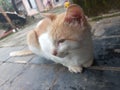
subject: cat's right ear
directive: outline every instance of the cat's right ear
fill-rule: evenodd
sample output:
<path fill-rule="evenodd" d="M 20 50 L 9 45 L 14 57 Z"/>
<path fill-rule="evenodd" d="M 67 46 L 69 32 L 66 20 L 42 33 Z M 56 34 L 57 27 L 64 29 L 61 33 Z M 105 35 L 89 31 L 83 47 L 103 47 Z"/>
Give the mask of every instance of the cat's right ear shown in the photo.
<path fill-rule="evenodd" d="M 41 16 L 49 18 L 51 21 L 55 20 L 56 16 L 55 14 L 49 13 L 42 13 Z"/>
<path fill-rule="evenodd" d="M 79 5 L 73 4 L 69 6 L 66 12 L 65 18 L 64 21 L 68 23 L 78 22 L 76 23 L 80 24 L 86 20 L 85 17 L 84 13 L 82 9 Z"/>

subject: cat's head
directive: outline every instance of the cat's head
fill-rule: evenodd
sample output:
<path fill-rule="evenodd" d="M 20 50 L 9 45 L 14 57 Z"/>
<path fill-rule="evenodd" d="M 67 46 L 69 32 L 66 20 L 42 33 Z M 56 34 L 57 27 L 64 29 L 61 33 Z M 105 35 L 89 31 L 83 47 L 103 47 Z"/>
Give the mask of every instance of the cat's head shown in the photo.
<path fill-rule="evenodd" d="M 87 20 L 86 19 L 83 11 L 80 6 L 74 4 L 70 6 L 69 6 L 65 13 L 64 13 L 57 15 L 50 14 L 46 16 L 51 20 L 51 25 L 49 27 L 49 32 L 48 34 L 50 39 L 52 43 L 51 52 L 53 55 L 63 57 L 69 53 L 73 50 L 80 48 L 81 42 L 82 38 L 83 40 L 85 29 L 87 24 Z"/>

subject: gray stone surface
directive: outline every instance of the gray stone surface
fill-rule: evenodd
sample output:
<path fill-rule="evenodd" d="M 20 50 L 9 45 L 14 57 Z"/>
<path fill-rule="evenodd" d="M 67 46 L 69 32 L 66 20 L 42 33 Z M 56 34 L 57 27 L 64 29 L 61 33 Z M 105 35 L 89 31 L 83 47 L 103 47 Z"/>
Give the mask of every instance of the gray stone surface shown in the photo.
<path fill-rule="evenodd" d="M 119 55 L 120 53 L 114 51 L 117 49 L 120 49 L 120 16 L 118 17 L 110 18 L 98 21 L 100 23 L 96 23 L 93 27 L 94 35 L 93 37 L 94 41 L 93 39 L 94 44 L 95 58 L 95 64 L 98 65 L 116 66 L 120 66 L 120 55 Z"/>
<path fill-rule="evenodd" d="M 102 71 L 88 70 L 85 70 L 85 72 L 81 74 L 80 73 L 78 74 L 73 74 L 65 70 L 62 71 L 61 69 L 61 72 L 60 72 L 56 81 L 55 86 L 54 84 L 51 90 L 119 90 L 120 86 L 120 72 Z"/>
<path fill-rule="evenodd" d="M 118 35 L 119 37 L 120 33 L 120 16 L 116 17 L 114 17 L 106 19 L 101 20 L 96 22 L 97 23 L 93 26 L 94 36 L 104 37 L 102 38 L 104 38 L 108 36 Z"/>
<path fill-rule="evenodd" d="M 34 64 L 54 64 L 54 62 L 50 60 L 45 59 L 44 57 L 40 57 L 36 55 L 35 55 L 29 63 Z"/>
<path fill-rule="evenodd" d="M 0 65 L 0 87 L 4 85 L 6 82 L 14 80 L 18 75 L 19 77 L 19 73 L 20 74 L 24 71 L 26 66 L 22 64 L 6 63 L 2 63 L 4 64 Z M 2 90 L 1 88 L 0 90 Z"/>
<path fill-rule="evenodd" d="M 7 88 L 10 90 L 49 90 L 49 88 L 51 85 L 54 79 L 55 76 L 56 78 L 56 74 L 57 70 L 54 65 L 44 65 L 40 64 L 42 65 L 29 65 L 29 67 L 23 74 L 18 77 L 11 83 L 9 82 L 7 86 L 6 85 L 1 87 L 3 89 L 5 88 L 7 90 Z"/>

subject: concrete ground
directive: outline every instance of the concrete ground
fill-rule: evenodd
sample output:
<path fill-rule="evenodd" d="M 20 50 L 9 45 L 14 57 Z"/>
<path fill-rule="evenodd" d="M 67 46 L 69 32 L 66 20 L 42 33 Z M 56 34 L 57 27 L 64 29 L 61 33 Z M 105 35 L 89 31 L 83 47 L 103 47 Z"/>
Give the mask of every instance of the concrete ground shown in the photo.
<path fill-rule="evenodd" d="M 0 90 L 119 90 L 120 88 L 120 70 L 117 71 L 113 70 L 100 70 L 88 69 L 84 69 L 83 73 L 74 74 L 76 73 L 70 73 L 65 67 L 61 65 L 37 56 L 36 55 L 32 55 L 19 57 L 11 57 L 10 58 L 9 53 L 16 50 L 23 50 L 28 49 L 27 45 L 26 44 L 26 36 L 27 32 L 31 30 L 35 27 L 36 23 L 33 24 L 14 34 L 0 41 Z M 101 20 L 96 22 L 93 26 L 92 32 L 93 34 L 94 54 L 95 55 L 94 64 L 93 66 L 104 66 L 119 67 L 120 65 L 120 16 L 116 17 L 114 17 Z"/>

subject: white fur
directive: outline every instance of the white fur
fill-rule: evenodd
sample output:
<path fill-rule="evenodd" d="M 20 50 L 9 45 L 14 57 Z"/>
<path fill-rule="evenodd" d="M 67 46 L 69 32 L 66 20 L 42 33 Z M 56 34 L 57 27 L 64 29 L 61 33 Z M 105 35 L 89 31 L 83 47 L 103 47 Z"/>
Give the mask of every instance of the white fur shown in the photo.
<path fill-rule="evenodd" d="M 53 55 L 52 56 L 52 52 L 53 48 L 55 48 L 53 45 L 52 40 L 51 42 L 49 35 L 48 37 L 48 33 L 44 33 L 39 37 L 39 41 L 41 48 L 41 53 L 45 58 L 50 59 L 53 61 L 57 63 L 61 63 L 62 64 L 64 59 L 59 57 L 57 57 Z"/>
<path fill-rule="evenodd" d="M 44 33 L 39 37 L 39 41 L 41 48 L 41 50 L 46 53 L 47 51 L 47 53 L 51 53 L 52 51 L 53 46 L 51 41 L 50 40 L 49 35 L 48 37 L 48 33 Z"/>
<path fill-rule="evenodd" d="M 47 34 L 49 33 L 46 33 L 42 34 L 39 38 L 39 42 L 41 46 L 42 53 L 44 53 L 43 55 L 47 58 L 53 60 L 54 62 L 63 64 L 63 65 L 68 67 L 77 66 L 82 66 L 82 64 L 86 62 L 92 58 L 93 58 L 92 43 L 91 38 L 89 36 L 91 35 L 85 35 L 88 36 L 86 39 L 80 42 L 72 41 L 66 41 L 63 43 L 61 43 L 61 46 L 57 47 L 58 52 L 58 56 L 51 55 L 53 54 L 51 53 L 54 47 L 55 48 L 56 48 L 53 43 L 50 39 L 49 35 Z M 59 53 L 60 55 L 62 53 L 64 54 L 62 58 L 61 55 L 59 57 Z M 89 34 L 89 33 L 90 32 L 86 33 Z M 69 54 L 66 54 L 67 53 Z"/>

